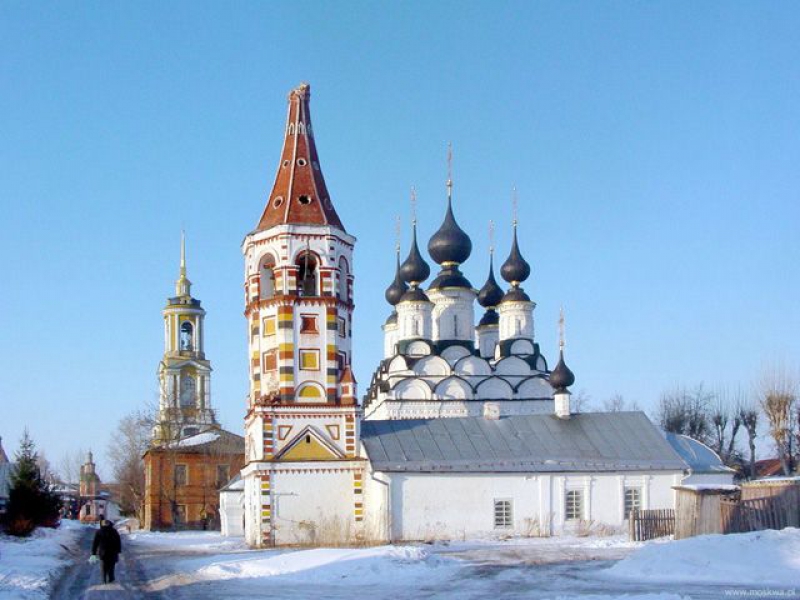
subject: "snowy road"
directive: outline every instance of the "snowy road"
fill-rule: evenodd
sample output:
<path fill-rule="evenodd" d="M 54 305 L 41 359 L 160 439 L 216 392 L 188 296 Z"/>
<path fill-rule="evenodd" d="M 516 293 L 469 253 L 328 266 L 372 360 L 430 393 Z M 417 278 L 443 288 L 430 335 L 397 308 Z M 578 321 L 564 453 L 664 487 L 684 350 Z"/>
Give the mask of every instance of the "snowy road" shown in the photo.
<path fill-rule="evenodd" d="M 103 585 L 100 565 L 88 563 L 95 529 L 89 529 L 82 534 L 72 566 L 67 569 L 55 585 L 51 596 L 52 600 L 101 600 L 105 599 L 124 600 L 132 600 L 143 598 L 161 599 L 161 594 L 151 592 L 146 589 L 148 582 L 147 576 L 138 558 L 136 550 L 125 544 L 127 540 L 123 537 L 123 553 L 116 568 L 116 583 Z"/>
<path fill-rule="evenodd" d="M 637 548 L 621 539 L 564 539 L 463 543 L 446 546 L 416 546 L 349 549 L 249 550 L 240 542 L 211 533 L 160 534 L 142 533 L 123 537 L 124 552 L 118 571 L 119 584 L 107 587 L 99 583 L 99 566 L 85 564 L 90 538 L 83 540 L 84 555 L 61 581 L 53 596 L 56 600 L 166 598 L 181 600 L 218 600 L 246 598 L 351 600 L 355 597 L 368 597 L 372 600 L 405 598 L 470 600 L 490 598 L 494 600 L 577 598 L 608 600 L 615 598 L 658 600 L 717 599 L 729 597 L 731 586 L 686 584 L 667 586 L 650 582 L 630 582 L 608 577 L 607 569 Z"/>

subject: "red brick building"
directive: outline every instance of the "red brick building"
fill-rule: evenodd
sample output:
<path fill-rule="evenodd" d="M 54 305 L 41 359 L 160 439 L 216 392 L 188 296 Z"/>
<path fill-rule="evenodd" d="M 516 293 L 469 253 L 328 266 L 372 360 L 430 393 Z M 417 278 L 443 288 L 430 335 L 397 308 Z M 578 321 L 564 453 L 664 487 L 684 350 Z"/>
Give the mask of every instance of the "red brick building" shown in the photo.
<path fill-rule="evenodd" d="M 150 530 L 171 529 L 219 529 L 219 491 L 244 465 L 244 438 L 222 429 L 215 429 L 184 438 L 176 442 L 150 448 L 144 455 L 146 486 L 144 518 L 143 528 Z"/>

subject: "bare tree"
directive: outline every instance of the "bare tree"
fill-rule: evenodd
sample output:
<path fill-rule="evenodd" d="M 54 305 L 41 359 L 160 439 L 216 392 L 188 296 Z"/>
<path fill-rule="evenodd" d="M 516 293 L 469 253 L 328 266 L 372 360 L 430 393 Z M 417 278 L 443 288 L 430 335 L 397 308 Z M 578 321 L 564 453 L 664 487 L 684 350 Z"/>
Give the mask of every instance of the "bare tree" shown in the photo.
<path fill-rule="evenodd" d="M 784 475 L 790 475 L 794 470 L 794 455 L 793 447 L 797 423 L 795 419 L 795 411 L 797 399 L 797 380 L 783 366 L 774 366 L 764 370 L 758 385 L 758 395 L 761 408 L 768 422 L 770 435 L 774 441 Z"/>
<path fill-rule="evenodd" d="M 149 416 L 141 411 L 134 411 L 121 419 L 108 447 L 108 455 L 110 459 L 114 477 L 120 487 L 120 508 L 124 514 L 133 514 L 142 522 L 145 493 L 145 479 L 144 464 L 142 458 L 148 447 L 152 429 Z"/>
<path fill-rule="evenodd" d="M 683 387 L 677 387 L 662 394 L 657 411 L 657 420 L 663 429 L 668 432 L 682 434 L 705 443 L 709 436 L 710 430 L 709 407 L 714 396 L 705 389 L 702 383 L 691 389 Z"/>
<path fill-rule="evenodd" d="M 603 410 L 606 412 L 621 412 L 625 410 L 626 405 L 624 397 L 620 393 L 615 393 L 614 395 L 607 399 L 603 402 Z"/>
<path fill-rule="evenodd" d="M 711 399 L 708 413 L 710 425 L 709 443 L 726 465 L 738 464 L 738 457 L 736 453 L 736 438 L 742 425 L 742 420 L 738 408 L 741 403 L 741 391 L 731 393 L 726 389 L 720 389 Z"/>
<path fill-rule="evenodd" d="M 757 428 L 759 419 L 759 410 L 756 404 L 742 395 L 741 400 L 738 404 L 737 410 L 742 426 L 747 434 L 749 451 L 749 479 L 755 479 L 756 475 L 756 467 L 755 465 Z"/>
<path fill-rule="evenodd" d="M 572 394 L 570 401 L 571 406 L 573 411 L 577 413 L 585 412 L 591 409 L 591 399 L 588 393 L 583 388 L 576 393 Z"/>
<path fill-rule="evenodd" d="M 604 401 L 602 407 L 604 412 L 612 412 L 635 411 L 641 410 L 637 402 L 636 401 L 628 402 L 620 393 L 616 393 Z"/>
<path fill-rule="evenodd" d="M 63 455 L 59 461 L 58 466 L 58 475 L 62 482 L 66 484 L 79 484 L 80 480 L 81 468 L 84 463 L 87 454 L 85 449 L 80 448 Z"/>
<path fill-rule="evenodd" d="M 53 468 L 50 462 L 46 457 L 45 453 L 42 449 L 37 452 L 36 463 L 43 481 L 52 486 L 57 483 L 58 478 L 58 474 Z"/>

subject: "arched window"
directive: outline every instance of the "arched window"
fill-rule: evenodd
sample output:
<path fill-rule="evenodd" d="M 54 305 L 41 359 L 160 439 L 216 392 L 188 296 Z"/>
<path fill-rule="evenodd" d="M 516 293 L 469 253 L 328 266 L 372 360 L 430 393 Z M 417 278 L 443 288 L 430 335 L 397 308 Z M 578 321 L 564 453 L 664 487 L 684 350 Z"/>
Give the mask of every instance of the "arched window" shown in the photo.
<path fill-rule="evenodd" d="M 307 251 L 299 256 L 296 263 L 298 268 L 297 281 L 297 293 L 301 296 L 318 296 L 317 269 L 317 262 L 314 255 Z"/>
<path fill-rule="evenodd" d="M 454 315 L 453 316 L 453 337 L 456 338 L 458 337 L 458 315 L 456 314 Z"/>
<path fill-rule="evenodd" d="M 185 321 L 181 324 L 180 331 L 180 350 L 185 350 L 190 351 L 194 349 L 193 342 L 193 329 L 192 325 L 189 321 Z"/>
<path fill-rule="evenodd" d="M 344 257 L 340 257 L 339 262 L 339 279 L 338 292 L 337 294 L 339 299 L 345 302 L 349 301 L 348 286 L 349 269 L 347 261 Z"/>
<path fill-rule="evenodd" d="M 259 269 L 260 291 L 260 298 L 265 299 L 272 298 L 275 294 L 275 277 L 274 273 L 275 263 L 275 259 L 270 255 L 266 255 L 261 261 Z"/>

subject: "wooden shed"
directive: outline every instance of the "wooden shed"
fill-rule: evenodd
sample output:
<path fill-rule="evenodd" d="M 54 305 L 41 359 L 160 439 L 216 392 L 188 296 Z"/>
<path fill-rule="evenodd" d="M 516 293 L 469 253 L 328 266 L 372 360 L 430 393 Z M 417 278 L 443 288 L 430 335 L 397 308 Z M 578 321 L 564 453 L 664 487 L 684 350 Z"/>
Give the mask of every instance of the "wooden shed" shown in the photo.
<path fill-rule="evenodd" d="M 673 487 L 676 492 L 675 530 L 674 539 L 682 539 L 699 535 L 724 533 L 721 515 L 721 500 L 733 498 L 739 494 L 739 487 L 734 485 L 682 485 Z"/>

